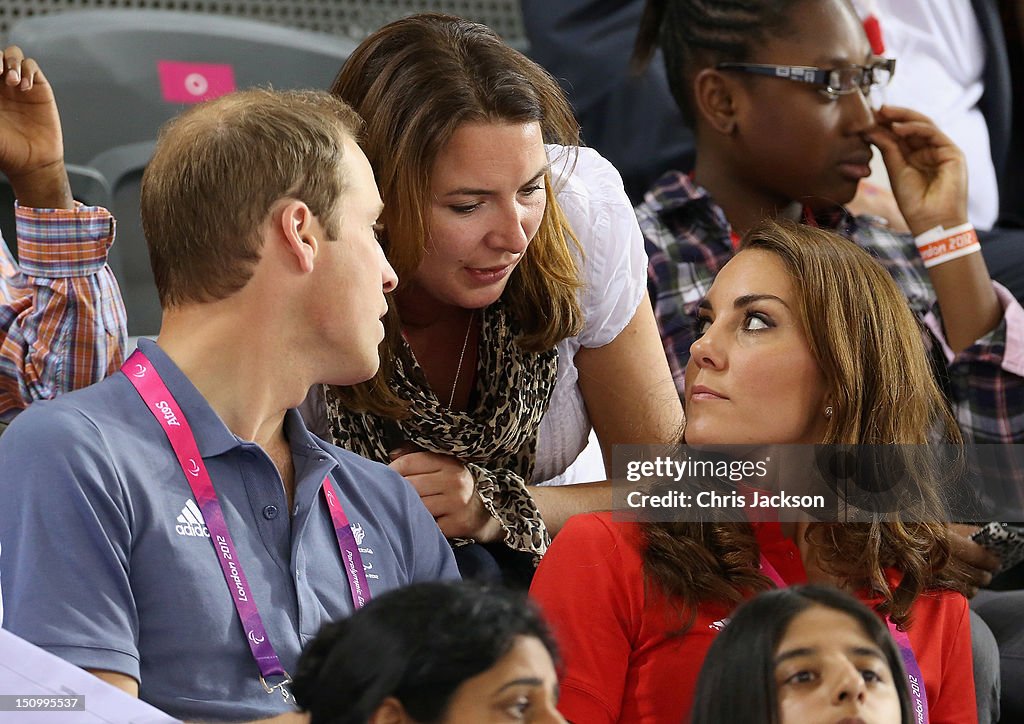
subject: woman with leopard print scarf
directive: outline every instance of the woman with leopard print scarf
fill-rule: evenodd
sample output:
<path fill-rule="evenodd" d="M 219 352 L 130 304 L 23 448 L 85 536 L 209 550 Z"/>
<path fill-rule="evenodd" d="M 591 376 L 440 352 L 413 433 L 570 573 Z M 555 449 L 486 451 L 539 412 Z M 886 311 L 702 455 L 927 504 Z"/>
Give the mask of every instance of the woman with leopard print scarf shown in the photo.
<path fill-rule="evenodd" d="M 379 375 L 360 387 L 315 389 L 320 429 L 335 443 L 389 465 L 408 479 L 453 545 L 464 575 L 527 582 L 554 532 L 574 513 L 610 507 L 609 484 L 558 487 L 574 480 L 570 467 L 595 429 L 608 465 L 613 444 L 666 442 L 676 438 L 683 418 L 646 293 L 646 256 L 639 230 L 618 174 L 599 154 L 578 147 L 578 126 L 555 80 L 480 24 L 428 13 L 390 23 L 362 42 L 342 69 L 331 91 L 356 109 L 367 122 L 362 146 L 373 166 L 385 204 L 377 233 L 400 282 L 387 317 Z"/>

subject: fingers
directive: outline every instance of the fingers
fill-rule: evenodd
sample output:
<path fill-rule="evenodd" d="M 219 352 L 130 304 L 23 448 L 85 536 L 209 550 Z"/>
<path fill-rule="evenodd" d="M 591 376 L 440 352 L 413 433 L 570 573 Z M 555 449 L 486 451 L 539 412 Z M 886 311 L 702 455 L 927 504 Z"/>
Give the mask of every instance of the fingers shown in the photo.
<path fill-rule="evenodd" d="M 933 167 L 962 158 L 962 153 L 952 140 L 928 119 L 920 114 L 913 114 L 916 118 L 901 120 L 879 118 L 876 126 L 868 135 L 869 140 L 877 146 L 884 156 L 891 157 L 898 153 L 904 157 L 906 161 L 919 168 Z"/>
<path fill-rule="evenodd" d="M 886 159 L 888 162 L 888 157 L 901 154 L 901 147 L 899 138 L 887 127 L 878 125 L 867 134 L 868 140 L 875 145 Z"/>
<path fill-rule="evenodd" d="M 459 504 L 464 504 L 474 496 L 476 488 L 472 476 L 464 467 L 459 469 L 438 471 L 414 474 L 405 476 L 406 480 L 411 484 L 422 499 L 433 496 L 443 496 L 451 498 Z"/>
<path fill-rule="evenodd" d="M 392 461 L 388 466 L 406 478 L 422 498 L 440 495 L 453 497 L 464 502 L 470 498 L 475 490 L 475 483 L 471 474 L 463 464 L 451 456 L 428 452 L 419 451 L 404 454 Z"/>
<path fill-rule="evenodd" d="M 490 540 L 496 540 L 500 532 L 500 527 L 484 506 L 478 497 L 474 496 L 474 500 L 449 514 L 443 514 L 435 516 L 435 521 L 446 538 L 459 537 L 470 537 L 482 542 Z"/>
<path fill-rule="evenodd" d="M 980 531 L 981 527 L 980 525 L 968 523 L 951 523 L 948 526 L 951 531 L 965 538 L 969 538 L 976 533 Z"/>
<path fill-rule="evenodd" d="M 5 85 L 9 87 L 17 87 L 23 91 L 31 90 L 33 86 L 43 80 L 42 73 L 36 61 L 25 57 L 23 51 L 17 46 L 9 46 L 3 52 L 3 80 Z"/>
<path fill-rule="evenodd" d="M 477 493 L 475 479 L 465 465 L 452 456 L 422 451 L 401 454 L 400 450 L 392 451 L 393 459 L 389 467 L 403 475 L 418 494 L 424 506 L 434 519 L 446 537 L 468 537 L 480 540 L 496 540 L 500 534 L 500 526 L 493 519 Z"/>
<path fill-rule="evenodd" d="M 439 494 L 428 495 L 424 496 L 421 493 L 421 501 L 427 510 L 435 520 L 443 516 L 450 515 L 458 510 L 458 506 L 454 505 L 452 500 L 446 496 Z"/>
<path fill-rule="evenodd" d="M 910 121 L 919 121 L 934 125 L 934 123 L 930 117 L 917 111 L 904 107 L 888 105 L 884 105 L 875 111 L 876 122 L 883 124 L 888 124 L 893 122 Z"/>
<path fill-rule="evenodd" d="M 976 594 L 978 589 L 986 587 L 992 581 L 992 573 L 984 569 L 968 566 L 964 566 L 970 586 L 971 592 L 971 597 Z"/>
<path fill-rule="evenodd" d="M 451 479 L 443 479 L 436 476 L 415 476 L 407 479 L 420 496 L 421 501 L 431 515 L 436 519 L 446 516 L 462 516 L 476 501 L 475 489 L 471 487 L 459 486 L 453 486 Z"/>
<path fill-rule="evenodd" d="M 993 574 L 1000 566 L 1000 559 L 990 551 L 956 531 L 952 531 L 950 537 L 952 555 L 958 560 L 967 575 L 972 588 L 971 595 L 975 594 L 977 588 L 986 586 L 991 582 Z"/>
<path fill-rule="evenodd" d="M 428 497 L 441 495 L 445 494 L 452 485 L 452 479 L 436 472 L 431 473 L 413 474 L 404 476 L 416 491 L 419 496 L 424 499 Z"/>
<path fill-rule="evenodd" d="M 949 137 L 930 123 L 912 121 L 910 122 L 897 122 L 887 126 L 879 124 L 868 135 L 869 140 L 876 145 L 883 154 L 898 151 L 908 157 L 919 151 L 932 151 L 937 159 L 943 161 L 956 159 L 961 153 Z"/>
<path fill-rule="evenodd" d="M 9 86 L 15 86 L 21 83 L 22 79 L 21 74 L 21 66 L 24 59 L 23 51 L 17 46 L 10 46 L 3 51 L 3 65 L 4 83 Z"/>
<path fill-rule="evenodd" d="M 912 148 L 956 146 L 952 140 L 944 133 L 929 121 L 902 121 L 891 123 L 888 127 L 893 134 Z"/>
<path fill-rule="evenodd" d="M 391 451 L 392 461 L 389 465 L 393 470 L 406 477 L 419 474 L 436 472 L 442 469 L 444 456 L 419 450 L 411 450 L 401 447 Z"/>
<path fill-rule="evenodd" d="M 998 556 L 979 544 L 967 538 L 960 537 L 953 545 L 953 555 L 967 565 L 990 572 L 997 571 L 1001 564 Z"/>

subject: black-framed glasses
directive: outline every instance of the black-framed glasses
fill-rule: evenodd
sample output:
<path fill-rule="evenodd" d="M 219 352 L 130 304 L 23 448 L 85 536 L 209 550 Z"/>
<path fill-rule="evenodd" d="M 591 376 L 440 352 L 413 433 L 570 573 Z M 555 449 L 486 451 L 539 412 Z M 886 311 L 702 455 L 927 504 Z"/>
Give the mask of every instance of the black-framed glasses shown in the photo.
<path fill-rule="evenodd" d="M 832 69 L 826 69 L 815 67 L 749 63 L 723 62 L 716 65 L 716 69 L 735 71 L 785 79 L 817 86 L 820 93 L 832 100 L 859 90 L 868 98 L 875 88 L 884 88 L 891 80 L 894 73 L 896 60 L 892 58 L 881 58 L 868 65 L 853 65 Z"/>

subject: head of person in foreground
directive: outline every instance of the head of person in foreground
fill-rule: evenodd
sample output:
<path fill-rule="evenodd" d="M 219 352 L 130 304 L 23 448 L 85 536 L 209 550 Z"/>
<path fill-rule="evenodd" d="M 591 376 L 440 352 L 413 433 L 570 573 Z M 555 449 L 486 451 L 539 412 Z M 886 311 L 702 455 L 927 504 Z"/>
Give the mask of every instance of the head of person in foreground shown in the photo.
<path fill-rule="evenodd" d="M 865 724 L 906 724 L 913 721 L 905 671 L 899 651 L 885 624 L 874 612 L 849 595 L 829 586 L 807 585 L 763 592 L 739 607 L 708 650 L 697 684 L 690 724 L 714 724 L 731 721 L 759 724 L 796 724 L 802 722 L 861 722 Z"/>
<path fill-rule="evenodd" d="M 392 591 L 374 599 L 350 617 L 325 626 L 303 652 L 291 690 L 300 706 L 311 714 L 311 724 L 474 724 L 478 722 L 529 722 L 535 724 L 565 724 L 557 709 L 556 646 L 537 610 L 522 594 L 465 583 L 423 583 Z"/>

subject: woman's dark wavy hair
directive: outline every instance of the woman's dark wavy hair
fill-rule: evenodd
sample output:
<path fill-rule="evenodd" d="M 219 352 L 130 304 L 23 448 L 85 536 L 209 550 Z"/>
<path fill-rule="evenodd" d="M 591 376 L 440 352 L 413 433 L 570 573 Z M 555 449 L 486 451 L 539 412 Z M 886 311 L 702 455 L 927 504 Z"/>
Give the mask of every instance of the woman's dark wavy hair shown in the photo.
<path fill-rule="evenodd" d="M 847 590 L 865 590 L 882 597 L 878 609 L 903 627 L 909 626 L 912 603 L 927 589 L 968 590 L 967 575 L 952 556 L 942 491 L 947 479 L 927 445 L 936 434 L 955 448 L 962 444 L 961 434 L 934 379 L 917 322 L 891 276 L 864 249 L 833 233 L 801 224 L 768 220 L 747 232 L 741 248 L 773 254 L 793 280 L 799 322 L 811 352 L 826 380 L 835 411 L 827 423 L 821 444 L 878 446 L 890 445 L 905 474 L 898 485 L 900 520 L 885 520 L 877 513 L 867 513 L 856 522 L 811 523 L 805 539 L 816 547 L 822 568 Z M 750 524 L 715 522 L 645 523 L 644 573 L 647 584 L 667 595 L 680 611 L 681 632 L 691 627 L 701 602 L 735 604 L 772 584 L 759 570 L 760 552 Z M 899 584 L 892 587 L 885 571 L 891 567 L 903 573 Z"/>
<path fill-rule="evenodd" d="M 901 721 L 905 724 L 913 722 L 911 702 L 901 656 L 886 626 L 878 616 L 851 596 L 829 586 L 808 585 L 763 592 L 738 608 L 723 631 L 714 640 L 704 661 L 696 686 L 690 724 L 720 724 L 724 722 L 743 722 L 747 724 L 777 724 L 779 720 L 774 661 L 778 647 L 789 625 L 797 615 L 814 606 L 821 606 L 846 614 L 856 621 L 866 636 L 881 649 L 892 674 L 901 705 Z"/>
<path fill-rule="evenodd" d="M 415 584 L 380 595 L 348 618 L 325 625 L 301 655 L 291 689 L 300 707 L 311 714 L 311 724 L 365 724 L 386 698 L 395 697 L 415 721 L 432 722 L 442 720 L 454 691 L 465 681 L 488 670 L 510 650 L 519 636 L 539 639 L 557 663 L 556 646 L 538 610 L 523 594 L 461 582 Z"/>

